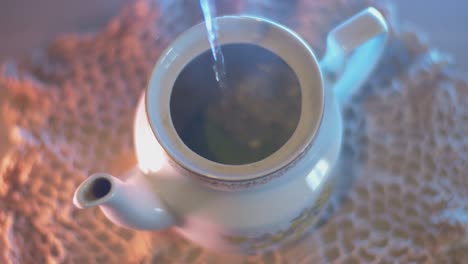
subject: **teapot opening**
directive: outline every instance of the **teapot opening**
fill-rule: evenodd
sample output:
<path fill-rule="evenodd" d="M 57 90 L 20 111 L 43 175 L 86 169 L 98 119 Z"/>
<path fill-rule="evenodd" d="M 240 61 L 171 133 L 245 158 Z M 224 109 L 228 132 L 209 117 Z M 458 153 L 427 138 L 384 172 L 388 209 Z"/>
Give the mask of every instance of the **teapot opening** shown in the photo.
<path fill-rule="evenodd" d="M 115 192 L 115 181 L 112 176 L 105 174 L 94 174 L 87 179 L 79 186 L 75 192 L 74 199 L 74 203 L 80 208 L 87 208 L 99 205 L 107 202 L 113 197 L 112 193 Z"/>
<path fill-rule="evenodd" d="M 301 92 L 299 80 L 292 68 L 280 57 L 271 51 L 254 44 L 238 43 L 222 45 L 226 70 L 225 83 L 221 88 L 217 81 L 213 69 L 213 59 L 209 50 L 196 57 L 185 66 L 178 76 L 174 84 L 170 101 L 170 109 L 172 121 L 177 134 L 187 147 L 199 155 L 207 159 L 218 163 L 232 165 L 242 165 L 257 162 L 266 158 L 281 148 L 291 137 L 295 131 L 301 115 Z"/>
<path fill-rule="evenodd" d="M 306 42 L 293 32 L 272 22 L 256 17 L 238 16 L 217 17 L 220 28 L 225 28 L 219 36 L 225 67 L 225 88 L 220 88 L 213 70 L 214 63 L 209 44 L 206 37 L 206 26 L 201 23 L 182 34 L 174 42 L 162 55 L 153 70 L 144 98 L 146 118 L 155 138 L 167 155 L 167 160 L 175 163 L 195 175 L 225 183 L 259 179 L 277 172 L 298 158 L 313 142 L 321 125 L 325 104 L 324 82 L 318 60 Z M 139 149 L 148 148 L 143 143 Z"/>
<path fill-rule="evenodd" d="M 111 190 L 112 184 L 109 179 L 105 178 L 96 178 L 92 184 L 90 191 L 85 195 L 91 199 L 89 200 L 95 200 L 100 199 L 104 197 L 108 194 L 109 194 Z"/>

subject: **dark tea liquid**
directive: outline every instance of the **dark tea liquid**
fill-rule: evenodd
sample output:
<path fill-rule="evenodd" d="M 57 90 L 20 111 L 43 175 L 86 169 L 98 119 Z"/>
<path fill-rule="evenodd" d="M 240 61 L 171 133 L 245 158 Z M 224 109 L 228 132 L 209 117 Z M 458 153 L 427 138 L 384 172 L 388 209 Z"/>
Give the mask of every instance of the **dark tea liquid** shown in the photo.
<path fill-rule="evenodd" d="M 173 88 L 170 104 L 172 121 L 179 136 L 190 149 L 199 155 L 216 162 L 225 164 L 236 165 L 246 164 L 262 160 L 276 151 L 287 142 L 295 130 L 299 120 L 301 108 L 301 94 L 298 78 L 288 64 L 278 56 L 268 50 L 253 44 L 230 44 L 221 46 L 224 57 L 226 72 L 226 85 L 225 89 L 220 89 L 213 70 L 213 57 L 208 50 L 194 59 L 186 65 L 177 78 Z"/>

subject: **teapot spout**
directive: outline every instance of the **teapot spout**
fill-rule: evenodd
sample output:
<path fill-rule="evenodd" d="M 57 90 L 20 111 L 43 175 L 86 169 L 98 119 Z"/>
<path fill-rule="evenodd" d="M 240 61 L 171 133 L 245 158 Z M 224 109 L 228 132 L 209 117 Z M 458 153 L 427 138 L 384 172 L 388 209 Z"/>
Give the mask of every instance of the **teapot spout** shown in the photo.
<path fill-rule="evenodd" d="M 158 230 L 167 228 L 175 224 L 175 218 L 169 213 L 162 202 L 157 196 L 151 185 L 138 169 L 134 169 L 128 180 L 124 182 L 117 178 L 108 174 L 102 173 L 95 174 L 86 179 L 75 191 L 73 201 L 76 206 L 81 209 L 89 208 L 99 206 L 108 219 L 117 224 L 128 228 L 142 230 Z"/>

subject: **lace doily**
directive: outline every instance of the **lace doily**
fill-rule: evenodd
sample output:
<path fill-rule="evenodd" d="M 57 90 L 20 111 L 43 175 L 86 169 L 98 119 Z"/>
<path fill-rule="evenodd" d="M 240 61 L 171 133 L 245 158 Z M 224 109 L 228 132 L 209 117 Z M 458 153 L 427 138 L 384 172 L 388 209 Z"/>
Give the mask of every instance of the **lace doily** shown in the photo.
<path fill-rule="evenodd" d="M 87 35 L 65 35 L 52 42 L 48 48 L 31 56 L 29 60 L 5 62 L 0 71 L 0 89 L 6 89 L 9 96 L 3 111 L 12 144 L 0 167 L 0 263 L 168 263 L 292 263 L 396 263 L 467 263 L 468 254 L 468 84 L 451 75 L 449 61 L 422 41 L 415 32 L 401 32 L 390 8 L 386 13 L 392 24 L 393 32 L 383 60 L 371 79 L 344 109 L 345 139 L 341 168 L 343 181 L 327 211 L 329 217 L 306 237 L 289 247 L 260 256 L 226 256 L 207 251 L 180 238 L 171 231 L 159 232 L 141 232 L 122 229 L 109 222 L 98 209 L 78 210 L 72 204 L 72 196 L 76 187 L 90 172 L 107 171 L 118 175 L 135 164 L 132 142 L 132 121 L 137 100 L 161 51 L 174 36 L 202 19 L 196 1 L 163 1 L 159 4 L 149 0 L 140 0 L 131 4 L 101 31 Z M 219 1 L 220 13 L 256 13 L 281 22 L 296 30 L 309 42 L 320 56 L 323 52 L 326 33 L 337 24 L 373 2 L 360 0 L 230 1 Z"/>

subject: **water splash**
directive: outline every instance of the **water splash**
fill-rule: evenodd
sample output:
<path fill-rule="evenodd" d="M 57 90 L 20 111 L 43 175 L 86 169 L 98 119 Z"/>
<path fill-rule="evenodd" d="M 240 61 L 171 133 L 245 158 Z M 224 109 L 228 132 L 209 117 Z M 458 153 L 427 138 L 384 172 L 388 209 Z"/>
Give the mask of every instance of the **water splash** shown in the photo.
<path fill-rule="evenodd" d="M 221 89 L 224 89 L 226 86 L 226 73 L 224 61 L 224 57 L 219 43 L 218 32 L 218 25 L 216 19 L 216 8 L 214 0 L 200 0 L 200 4 L 203 14 L 208 34 L 208 38 L 210 45 L 214 61 L 213 69 L 215 74 L 216 79 Z"/>

